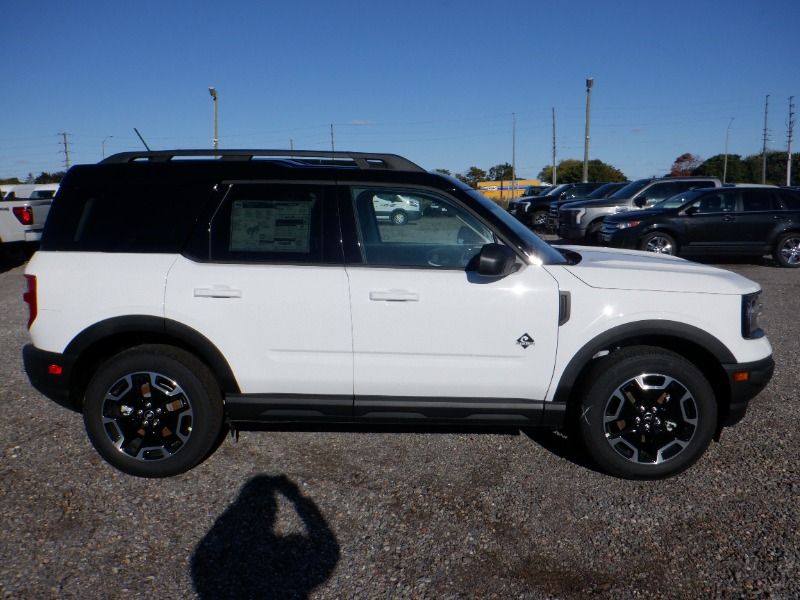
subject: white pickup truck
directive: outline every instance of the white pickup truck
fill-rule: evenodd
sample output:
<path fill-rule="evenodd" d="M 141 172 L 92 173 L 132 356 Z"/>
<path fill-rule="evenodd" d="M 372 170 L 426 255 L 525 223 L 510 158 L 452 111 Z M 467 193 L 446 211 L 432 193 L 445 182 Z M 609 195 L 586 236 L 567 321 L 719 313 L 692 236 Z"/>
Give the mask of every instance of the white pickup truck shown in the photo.
<path fill-rule="evenodd" d="M 45 184 L 29 185 L 24 184 L 15 186 L 6 192 L 0 202 L 0 251 L 22 247 L 27 244 L 38 242 L 41 238 L 42 231 L 54 196 L 58 189 L 58 184 Z"/>

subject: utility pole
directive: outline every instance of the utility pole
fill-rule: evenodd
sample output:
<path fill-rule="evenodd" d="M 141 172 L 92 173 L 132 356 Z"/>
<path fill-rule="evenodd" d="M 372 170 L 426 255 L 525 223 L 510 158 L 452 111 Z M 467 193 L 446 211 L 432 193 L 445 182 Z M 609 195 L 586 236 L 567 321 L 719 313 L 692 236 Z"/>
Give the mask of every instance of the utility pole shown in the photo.
<path fill-rule="evenodd" d="M 71 134 L 64 132 L 60 132 L 58 135 L 62 136 L 64 149 L 63 151 L 65 156 L 65 165 L 67 171 L 71 167 L 69 152 L 69 148 L 68 137 Z"/>
<path fill-rule="evenodd" d="M 768 127 L 768 115 L 769 93 L 766 97 L 764 116 L 763 142 L 762 153 L 762 172 L 761 183 L 765 185 L 766 181 L 767 155 Z"/>
<path fill-rule="evenodd" d="M 582 182 L 588 182 L 588 177 L 589 145 L 590 139 L 590 115 L 591 93 L 593 85 L 593 78 L 586 78 L 586 85 L 587 96 L 586 105 L 585 134 L 584 160 L 583 165 Z"/>
<path fill-rule="evenodd" d="M 552 169 L 551 173 L 552 177 L 552 185 L 556 186 L 557 182 L 557 177 L 556 154 L 556 123 L 555 110 L 552 106 Z"/>
<path fill-rule="evenodd" d="M 218 95 L 217 91 L 215 87 L 209 87 L 208 89 L 213 101 L 213 119 L 214 131 L 213 146 L 214 150 L 217 150 L 219 141 L 218 132 Z"/>
<path fill-rule="evenodd" d="M 730 128 L 734 120 L 734 117 L 731 117 L 729 124 L 726 131 L 725 148 L 724 158 L 723 173 L 722 184 L 726 183 L 727 170 L 728 152 L 728 148 L 729 136 Z"/>
<path fill-rule="evenodd" d="M 793 130 L 795 122 L 794 103 L 794 95 L 789 98 L 789 109 L 788 130 L 787 139 L 788 137 L 787 164 L 786 186 L 791 186 L 792 168 L 792 146 Z"/>
<path fill-rule="evenodd" d="M 515 196 L 516 188 L 515 150 L 516 148 L 515 136 L 516 126 L 516 113 L 512 113 L 512 182 L 511 195 L 510 199 L 513 200 Z"/>
<path fill-rule="evenodd" d="M 334 126 L 332 123 L 330 126 L 331 148 L 332 152 L 335 152 L 335 145 L 334 130 Z"/>

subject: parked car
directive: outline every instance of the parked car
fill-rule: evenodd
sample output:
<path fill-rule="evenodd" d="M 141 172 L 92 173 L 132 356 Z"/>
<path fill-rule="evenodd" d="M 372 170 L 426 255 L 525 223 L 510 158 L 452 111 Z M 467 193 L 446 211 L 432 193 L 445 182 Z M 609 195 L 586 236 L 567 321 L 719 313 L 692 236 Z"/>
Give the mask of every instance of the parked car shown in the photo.
<path fill-rule="evenodd" d="M 419 199 L 410 195 L 388 194 L 376 194 L 373 198 L 373 204 L 376 216 L 379 221 L 388 221 L 395 225 L 404 225 L 410 221 L 416 221 L 420 219 L 422 215 Z"/>
<path fill-rule="evenodd" d="M 588 183 L 567 183 L 554 186 L 541 195 L 520 198 L 515 202 L 509 203 L 509 211 L 524 224 L 535 229 L 540 229 L 546 226 L 548 213 L 551 203 L 555 201 L 572 200 L 583 197 L 604 184 L 603 182 L 590 182 Z"/>
<path fill-rule="evenodd" d="M 770 253 L 780 266 L 800 268 L 800 192 L 787 189 L 750 186 L 738 186 L 695 190 L 665 200 L 648 210 L 625 213 L 607 217 L 601 230 L 601 243 L 611 246 L 640 249 L 658 253 L 686 256 L 727 255 L 761 256 Z"/>
<path fill-rule="evenodd" d="M 558 233 L 561 238 L 572 240 L 585 240 L 591 243 L 598 241 L 598 237 L 603 220 L 606 216 L 626 211 L 651 207 L 662 200 L 692 188 L 713 186 L 718 187 L 722 185 L 719 179 L 708 177 L 670 177 L 645 179 L 632 182 L 619 190 L 606 199 L 579 201 L 563 205 L 559 210 L 559 224 Z"/>
<path fill-rule="evenodd" d="M 53 198 L 58 189 L 58 184 L 38 184 L 34 185 L 21 184 L 11 187 L 0 202 L 0 252 L 20 253 L 28 251 L 33 248 L 40 240 Z"/>
<path fill-rule="evenodd" d="M 553 185 L 541 184 L 543 185 L 534 185 L 528 186 L 524 189 L 523 196 L 538 196 L 543 194 L 554 187 Z"/>
<path fill-rule="evenodd" d="M 607 198 L 631 182 L 624 182 L 613 182 L 604 184 L 597 188 L 586 196 L 579 198 L 569 198 L 551 202 L 547 218 L 547 230 L 553 233 L 557 233 L 558 227 L 558 215 L 560 207 L 568 203 L 583 200 L 597 200 Z"/>
<path fill-rule="evenodd" d="M 193 468 L 213 451 L 227 430 L 278 422 L 444 425 L 574 428 L 600 467 L 623 478 L 662 478 L 685 470 L 699 458 L 720 429 L 743 419 L 749 402 L 768 382 L 773 371 L 772 349 L 759 324 L 760 286 L 737 274 L 667 256 L 611 249 L 555 249 L 478 192 L 451 178 L 432 173 L 397 155 L 276 150 L 178 150 L 126 153 L 70 169 L 55 200 L 38 250 L 25 269 L 30 340 L 22 355 L 31 384 L 50 398 L 81 411 L 89 439 L 102 457 L 123 472 L 150 477 L 170 476 Z M 452 218 L 420 218 L 416 226 L 399 227 L 378 218 L 375 198 L 401 197 L 446 205 Z"/>

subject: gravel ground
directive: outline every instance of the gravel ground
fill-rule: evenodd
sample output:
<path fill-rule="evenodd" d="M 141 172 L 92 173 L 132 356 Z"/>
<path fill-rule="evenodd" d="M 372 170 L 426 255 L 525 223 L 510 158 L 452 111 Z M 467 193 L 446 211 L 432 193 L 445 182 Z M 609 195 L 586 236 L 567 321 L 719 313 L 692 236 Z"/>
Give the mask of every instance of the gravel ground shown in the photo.
<path fill-rule="evenodd" d="M 31 388 L 23 372 L 20 350 L 27 339 L 21 265 L 0 266 L 0 450 L 0 598 L 600 598 L 800 598 L 800 478 L 797 464 L 799 331 L 797 313 L 800 273 L 764 264 L 726 265 L 763 285 L 767 313 L 763 320 L 774 347 L 777 369 L 771 384 L 756 400 L 742 425 L 726 430 L 699 463 L 683 475 L 662 482 L 629 482 L 598 473 L 559 434 L 518 432 L 308 431 L 243 432 L 237 445 L 227 440 L 211 458 L 188 474 L 166 480 L 145 480 L 123 475 L 102 462 L 87 442 L 80 416 L 51 403 Z"/>

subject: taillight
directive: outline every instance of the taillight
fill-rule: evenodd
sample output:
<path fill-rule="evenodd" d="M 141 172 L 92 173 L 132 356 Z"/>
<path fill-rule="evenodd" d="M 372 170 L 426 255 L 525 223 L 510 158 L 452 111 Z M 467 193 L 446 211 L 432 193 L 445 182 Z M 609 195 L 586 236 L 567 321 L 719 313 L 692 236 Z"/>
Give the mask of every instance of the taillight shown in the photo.
<path fill-rule="evenodd" d="M 17 207 L 13 207 L 13 213 L 22 225 L 32 225 L 34 221 L 32 208 L 28 206 L 21 206 Z"/>
<path fill-rule="evenodd" d="M 23 300 L 28 304 L 29 310 L 28 329 L 37 317 L 38 308 L 37 301 L 37 280 L 35 275 L 26 275 L 23 276 L 26 278 L 27 288 L 23 295 Z"/>

